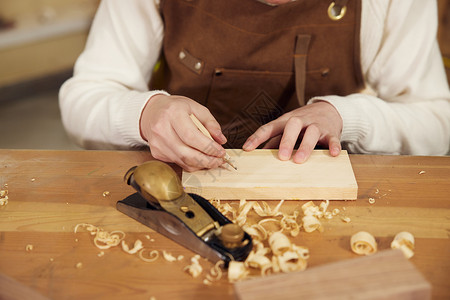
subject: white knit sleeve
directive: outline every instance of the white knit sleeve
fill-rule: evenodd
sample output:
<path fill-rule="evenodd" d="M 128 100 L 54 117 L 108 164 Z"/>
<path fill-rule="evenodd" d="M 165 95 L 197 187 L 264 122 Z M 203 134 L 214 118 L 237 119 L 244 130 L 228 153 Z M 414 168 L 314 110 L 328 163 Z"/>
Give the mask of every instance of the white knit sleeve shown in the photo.
<path fill-rule="evenodd" d="M 166 93 L 162 91 L 148 91 L 148 84 L 154 66 L 158 59 L 160 53 L 163 34 L 163 25 L 156 3 L 150 0 L 136 0 L 132 1 L 108 0 L 101 3 L 94 19 L 85 49 L 76 62 L 73 77 L 64 83 L 60 91 L 60 107 L 64 126 L 72 139 L 84 148 L 123 149 L 145 146 L 145 141 L 140 137 L 139 123 L 141 112 L 150 97 L 156 93 Z"/>
<path fill-rule="evenodd" d="M 327 101 L 335 106 L 343 119 L 343 130 L 341 140 L 345 148 L 354 153 L 430 155 L 442 155 L 448 153 L 450 142 L 450 93 L 438 45 L 436 41 L 437 21 L 437 9 L 435 1 L 412 0 L 406 1 L 368 0 L 363 2 L 361 33 L 361 62 L 368 93 L 364 92 L 343 97 L 333 95 L 319 96 L 311 99 L 309 103 L 321 100 Z"/>

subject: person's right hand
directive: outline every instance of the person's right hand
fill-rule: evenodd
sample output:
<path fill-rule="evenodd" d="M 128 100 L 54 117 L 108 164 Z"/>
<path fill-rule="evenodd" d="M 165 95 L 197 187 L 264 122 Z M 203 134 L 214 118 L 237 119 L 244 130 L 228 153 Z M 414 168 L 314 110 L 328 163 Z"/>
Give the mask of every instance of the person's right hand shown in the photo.
<path fill-rule="evenodd" d="M 206 168 L 214 168 L 223 164 L 223 158 L 226 152 L 221 145 L 226 143 L 226 139 L 222 132 L 219 124 L 212 115 L 207 108 L 203 106 L 191 99 L 180 96 L 168 96 L 159 94 L 152 97 L 146 105 L 142 113 L 140 123 L 141 136 L 148 142 L 152 156 L 157 159 L 166 162 L 171 162 L 175 163 L 187 171 L 193 171 Z M 210 133 L 215 141 L 213 141 L 198 130 L 196 126 L 190 118 L 190 114 L 194 114 Z"/>

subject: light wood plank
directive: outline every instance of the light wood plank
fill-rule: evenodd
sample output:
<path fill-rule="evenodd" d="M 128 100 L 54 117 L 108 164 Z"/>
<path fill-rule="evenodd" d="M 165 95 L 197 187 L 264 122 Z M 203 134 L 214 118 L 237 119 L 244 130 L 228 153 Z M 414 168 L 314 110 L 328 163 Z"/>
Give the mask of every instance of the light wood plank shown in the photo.
<path fill-rule="evenodd" d="M 297 164 L 292 161 L 282 161 L 278 159 L 278 150 L 257 150 L 246 152 L 242 150 L 233 149 L 227 151 L 238 170 L 227 167 L 210 170 L 204 170 L 193 172 L 182 172 L 182 183 L 187 192 L 199 194 L 206 198 L 227 199 L 268 200 L 278 199 L 293 200 L 312 200 L 317 199 L 340 200 L 353 200 L 357 198 L 358 187 L 347 152 L 343 151 L 338 157 L 331 157 L 328 150 L 315 150 L 307 161 L 302 164 Z"/>
<path fill-rule="evenodd" d="M 402 253 L 398 250 L 388 250 L 372 256 L 347 260 L 310 269 L 303 272 L 296 272 L 271 276 L 235 283 L 235 290 L 239 300 L 253 299 L 330 299 L 431 299 L 431 286 L 410 262 L 404 258 Z"/>

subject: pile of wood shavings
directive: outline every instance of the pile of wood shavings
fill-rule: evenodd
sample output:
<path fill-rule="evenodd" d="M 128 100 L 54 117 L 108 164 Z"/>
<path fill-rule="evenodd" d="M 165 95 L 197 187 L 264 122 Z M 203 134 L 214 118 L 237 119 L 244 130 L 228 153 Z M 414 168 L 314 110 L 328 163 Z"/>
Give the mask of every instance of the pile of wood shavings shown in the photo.
<path fill-rule="evenodd" d="M 228 272 L 228 281 L 233 282 L 250 277 L 259 269 L 259 277 L 274 273 L 298 271 L 306 269 L 310 251 L 305 247 L 296 245 L 290 241 L 287 235 L 294 237 L 298 235 L 303 226 L 304 232 L 323 231 L 323 227 L 319 219 L 323 218 L 330 219 L 340 213 L 339 208 L 328 212 L 329 201 L 322 201 L 318 207 L 311 200 L 302 206 L 303 215 L 300 220 L 300 211 L 295 211 L 290 215 L 279 210 L 284 202 L 282 199 L 273 209 L 266 202 L 262 202 L 241 200 L 237 209 L 228 203 L 222 203 L 217 199 L 210 202 L 223 214 L 227 216 L 235 223 L 241 226 L 253 238 L 254 246 L 247 259 L 243 262 L 230 261 Z M 146 262 L 152 262 L 159 258 L 158 250 L 145 249 L 140 240 L 136 240 L 132 248 L 124 241 L 126 234 L 122 231 L 116 231 L 108 232 L 91 224 L 78 224 L 75 228 L 75 233 L 80 226 L 89 231 L 94 236 L 94 244 L 100 249 L 107 249 L 121 244 L 124 252 L 131 254 L 138 254 L 139 258 Z M 219 261 L 211 267 L 203 279 L 205 286 L 221 279 L 223 275 L 222 271 L 223 261 Z M 194 278 L 198 278 L 203 272 L 203 268 L 200 264 L 200 256 L 196 255 L 191 258 L 191 263 L 183 269 Z M 161 251 L 163 258 L 170 262 L 181 261 L 183 256 L 176 257 L 165 251 Z M 259 219 L 256 223 L 250 224 L 247 216 L 254 212 Z"/>
<path fill-rule="evenodd" d="M 321 202 L 319 206 L 315 205 L 312 201 L 307 202 L 301 207 L 303 214 L 300 221 L 300 211 L 294 211 L 291 215 L 280 211 L 281 205 L 285 202 L 282 199 L 273 210 L 266 202 L 262 202 L 241 200 L 237 209 L 233 207 L 228 203 L 223 203 L 219 200 L 214 199 L 210 201 L 220 212 L 228 217 L 235 223 L 241 226 L 253 238 L 254 246 L 247 259 L 243 262 L 238 262 L 234 261 L 230 262 L 228 272 L 228 281 L 233 282 L 251 277 L 255 270 L 259 270 L 259 276 L 264 276 L 273 273 L 299 271 L 306 269 L 309 252 L 308 248 L 296 245 L 290 241 L 287 235 L 294 237 L 300 233 L 301 228 L 308 233 L 315 231 L 323 232 L 324 229 L 321 223 L 320 218 L 331 219 L 335 216 L 339 215 L 341 211 L 338 208 L 328 212 L 329 200 Z M 248 215 L 253 212 L 260 218 L 254 224 L 250 224 Z M 340 216 L 344 221 L 349 222 L 348 217 Z M 275 225 L 276 230 L 272 229 Z"/>
<path fill-rule="evenodd" d="M 0 189 L 0 206 L 6 206 L 8 203 L 8 185 L 6 184 L 5 183 L 2 189 Z"/>
<path fill-rule="evenodd" d="M 140 259 L 146 262 L 152 262 L 159 258 L 159 252 L 156 250 L 151 250 L 144 248 L 142 241 L 138 239 L 135 241 L 132 248 L 124 241 L 126 234 L 122 231 L 113 231 L 109 232 L 104 230 L 101 228 L 94 225 L 85 223 L 75 225 L 74 232 L 77 233 L 79 227 L 83 227 L 94 236 L 94 243 L 97 248 L 103 250 L 118 246 L 120 244 L 123 251 L 127 253 L 132 255 L 137 253 Z M 98 254 L 99 258 L 104 255 L 103 251 Z M 143 254 L 148 250 L 149 250 L 147 257 Z"/>

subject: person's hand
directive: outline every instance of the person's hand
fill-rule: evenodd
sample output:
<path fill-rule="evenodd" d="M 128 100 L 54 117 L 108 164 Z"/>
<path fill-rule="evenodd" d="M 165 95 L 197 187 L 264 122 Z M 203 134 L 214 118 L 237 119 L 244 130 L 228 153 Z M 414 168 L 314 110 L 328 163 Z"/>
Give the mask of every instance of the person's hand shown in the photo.
<path fill-rule="evenodd" d="M 148 142 L 152 156 L 157 159 L 166 162 L 171 162 L 175 163 L 187 171 L 193 171 L 206 168 L 214 168 L 223 164 L 223 158 L 225 155 L 225 149 L 220 145 L 226 143 L 226 139 L 222 132 L 219 124 L 212 115 L 207 108 L 188 98 L 180 96 L 155 95 L 149 100 L 142 113 L 140 122 L 141 136 Z M 190 118 L 189 114 L 194 114 L 211 134 L 215 141 L 212 140 L 201 133 Z"/>
<path fill-rule="evenodd" d="M 343 125 L 342 118 L 334 107 L 326 101 L 321 101 L 299 108 L 283 115 L 277 119 L 270 122 L 262 126 L 251 135 L 244 144 L 243 149 L 247 151 L 252 151 L 261 144 L 270 139 L 264 148 L 275 148 L 279 143 L 279 160 L 289 160 L 292 155 L 294 147 L 299 137 L 303 136 L 299 148 L 293 156 L 293 161 L 297 163 L 302 163 L 308 159 L 317 144 L 328 146 L 331 156 L 338 156 L 341 150 L 340 138 Z"/>

